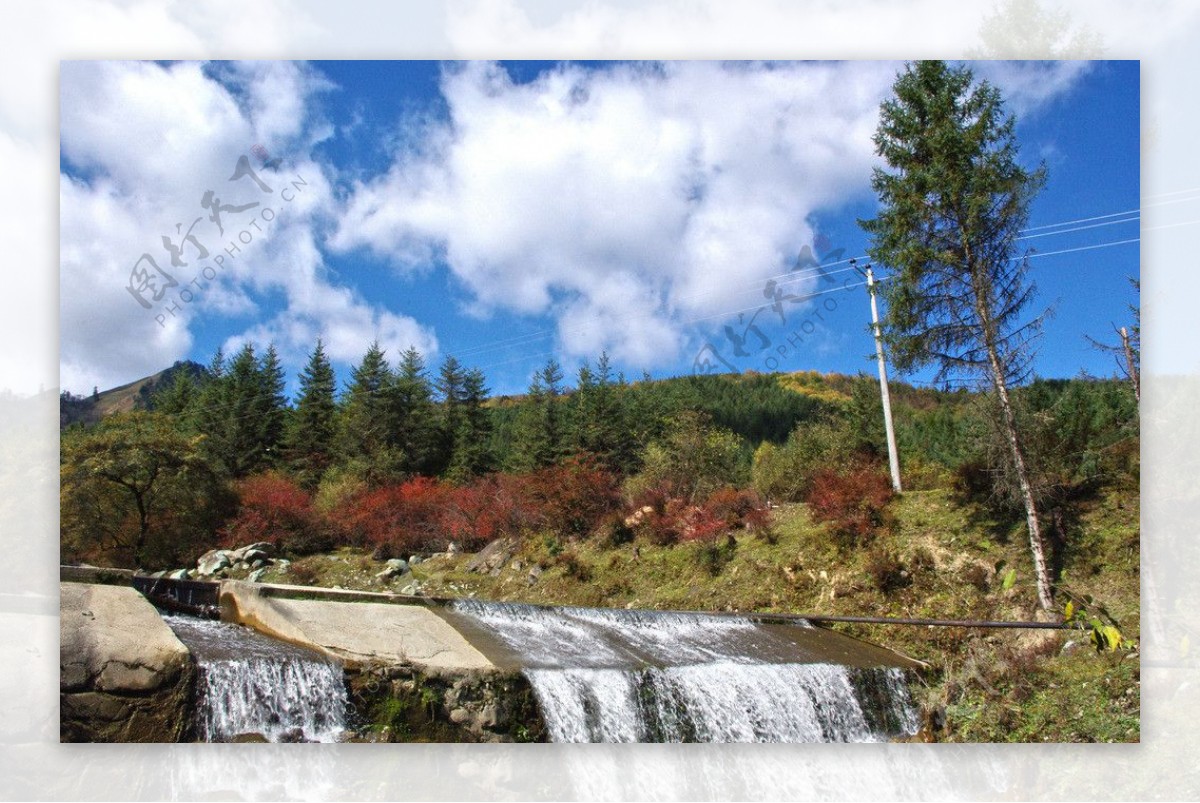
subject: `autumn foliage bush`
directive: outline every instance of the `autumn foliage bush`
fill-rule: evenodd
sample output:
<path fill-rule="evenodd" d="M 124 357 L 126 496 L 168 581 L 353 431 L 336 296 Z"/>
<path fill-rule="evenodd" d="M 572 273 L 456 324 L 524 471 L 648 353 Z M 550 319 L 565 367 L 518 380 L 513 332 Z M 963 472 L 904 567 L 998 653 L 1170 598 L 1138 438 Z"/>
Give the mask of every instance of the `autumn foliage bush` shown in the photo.
<path fill-rule="evenodd" d="M 452 487 L 432 478 L 418 477 L 400 484 L 388 485 L 360 494 L 346 501 L 335 512 L 354 542 L 373 549 L 378 559 L 405 556 L 412 553 L 445 550 L 450 540 L 442 521 Z"/>
<path fill-rule="evenodd" d="M 762 498 L 754 490 L 723 487 L 713 492 L 700 504 L 689 504 L 686 500 L 671 496 L 665 487 L 657 486 L 643 490 L 633 503 L 633 515 L 637 528 L 646 534 L 654 544 L 667 545 L 682 541 L 713 541 L 721 535 L 737 529 L 761 530 L 769 526 L 769 512 Z"/>
<path fill-rule="evenodd" d="M 560 464 L 543 468 L 517 478 L 516 483 L 520 486 L 519 501 L 526 514 L 528 524 L 536 528 L 549 530 L 569 536 L 587 534 L 597 527 L 606 516 L 618 508 L 620 501 L 620 485 L 617 477 L 588 458 L 580 457 L 570 459 Z"/>
<path fill-rule="evenodd" d="M 888 506 L 894 495 L 889 478 L 872 467 L 860 465 L 844 471 L 822 470 L 815 474 L 806 500 L 812 515 L 816 520 L 830 523 L 832 532 L 844 542 L 852 544 L 866 544 L 880 531 L 892 525 Z"/>
<path fill-rule="evenodd" d="M 329 521 L 313 507 L 311 495 L 290 479 L 278 473 L 269 472 L 250 476 L 237 482 L 235 487 L 238 503 L 236 514 L 226 522 L 221 531 L 221 543 L 228 548 L 256 542 L 268 542 L 293 554 L 308 554 L 325 550 L 332 546 L 337 536 Z"/>

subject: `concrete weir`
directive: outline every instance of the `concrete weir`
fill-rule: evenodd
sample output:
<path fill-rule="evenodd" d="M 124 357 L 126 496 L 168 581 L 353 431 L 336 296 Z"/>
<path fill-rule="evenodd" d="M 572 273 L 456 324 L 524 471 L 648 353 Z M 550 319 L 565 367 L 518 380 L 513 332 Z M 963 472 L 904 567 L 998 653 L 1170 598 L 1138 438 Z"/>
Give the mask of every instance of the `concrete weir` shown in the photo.
<path fill-rule="evenodd" d="M 786 616 L 616 610 L 450 600 L 228 580 L 199 591 L 216 597 L 221 620 L 330 657 L 343 667 L 350 711 L 345 738 L 399 741 L 872 741 L 912 735 L 917 717 L 904 683 L 904 672 L 924 666 L 905 655 Z M 86 576 L 64 573 L 62 585 L 61 738 L 65 741 L 176 741 L 195 737 L 198 662 L 126 576 Z"/>
<path fill-rule="evenodd" d="M 222 620 L 242 624 L 283 640 L 324 651 L 351 664 L 384 662 L 411 665 L 428 672 L 514 671 L 542 666 L 542 659 L 515 645 L 468 611 L 475 606 L 537 610 L 551 615 L 604 610 L 564 606 L 508 605 L 501 603 L 462 604 L 457 601 L 296 586 L 269 585 L 227 580 L 221 583 L 220 606 Z M 632 618 L 670 615 L 700 617 L 708 621 L 747 621 L 772 643 L 775 661 L 801 663 L 830 663 L 861 668 L 888 667 L 910 670 L 922 669 L 925 665 L 901 653 L 822 628 L 798 625 L 786 617 L 750 614 L 743 616 L 650 611 L 614 611 Z M 641 657 L 641 662 L 654 663 L 654 658 Z"/>
<path fill-rule="evenodd" d="M 257 584 L 228 580 L 221 584 L 220 603 L 221 620 L 241 624 L 282 640 L 319 650 L 342 660 L 351 666 L 370 664 L 408 665 L 431 674 L 474 672 L 496 670 L 497 666 L 466 637 L 437 613 L 437 607 L 423 604 L 395 604 L 391 595 Z"/>

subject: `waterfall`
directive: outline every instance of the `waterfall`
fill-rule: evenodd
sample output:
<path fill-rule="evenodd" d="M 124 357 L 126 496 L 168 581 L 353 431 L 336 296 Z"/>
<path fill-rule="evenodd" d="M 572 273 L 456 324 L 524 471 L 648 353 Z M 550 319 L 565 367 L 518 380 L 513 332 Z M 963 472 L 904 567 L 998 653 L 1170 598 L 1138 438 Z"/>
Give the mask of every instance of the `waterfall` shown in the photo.
<path fill-rule="evenodd" d="M 242 626 L 175 615 L 163 615 L 166 622 L 194 656 L 198 666 L 196 729 L 199 740 L 222 743 L 240 734 L 260 734 L 270 741 L 302 741 L 335 742 L 346 727 L 348 696 L 341 664 L 316 652 L 272 639 Z"/>
<path fill-rule="evenodd" d="M 746 618 L 696 614 L 573 608 L 542 608 L 518 604 L 457 602 L 451 611 L 485 627 L 516 655 L 535 692 L 553 742 L 877 742 L 916 731 L 918 722 L 900 669 L 886 667 L 851 667 L 822 660 L 810 642 L 817 630 L 807 623 L 762 625 Z"/>

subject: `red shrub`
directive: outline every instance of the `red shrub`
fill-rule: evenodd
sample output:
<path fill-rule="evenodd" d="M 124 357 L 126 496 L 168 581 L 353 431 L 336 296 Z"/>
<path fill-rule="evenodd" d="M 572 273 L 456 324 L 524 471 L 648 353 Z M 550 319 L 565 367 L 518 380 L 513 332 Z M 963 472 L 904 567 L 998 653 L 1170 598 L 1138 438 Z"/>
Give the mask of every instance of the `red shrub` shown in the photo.
<path fill-rule="evenodd" d="M 465 551 L 475 551 L 498 537 L 515 533 L 521 529 L 523 519 L 518 497 L 513 488 L 513 483 L 505 478 L 483 477 L 468 485 L 451 489 L 441 517 L 441 525 L 449 538 L 458 543 Z"/>
<path fill-rule="evenodd" d="M 273 472 L 249 476 L 237 483 L 238 510 L 234 517 L 226 522 L 220 533 L 224 546 L 233 547 L 260 541 L 269 542 L 289 551 L 302 554 L 327 549 L 333 543 L 333 533 L 328 523 L 312 506 L 310 495 L 289 479 Z"/>
<path fill-rule="evenodd" d="M 871 468 L 860 466 L 843 473 L 825 470 L 814 475 L 807 499 L 813 517 L 819 521 L 829 521 L 836 535 L 851 542 L 865 542 L 889 522 L 887 507 L 894 494 L 888 477 Z"/>
<path fill-rule="evenodd" d="M 585 534 L 594 529 L 606 515 L 617 509 L 619 502 L 619 486 L 617 477 L 586 458 L 573 458 L 561 464 L 537 470 L 521 477 L 523 489 L 521 502 L 530 524 L 568 535 Z"/>
<path fill-rule="evenodd" d="M 769 523 L 769 513 L 760 497 L 754 491 L 746 489 L 740 490 L 727 486 L 712 493 L 702 505 L 683 508 L 681 513 L 677 515 L 678 523 L 677 529 L 680 540 L 713 540 L 718 536 L 738 528 L 754 529 L 764 527 Z"/>
<path fill-rule="evenodd" d="M 358 542 L 375 548 L 378 557 L 405 556 L 414 552 L 438 551 L 446 548 L 450 540 L 440 521 L 453 488 L 434 479 L 418 477 L 397 485 L 385 486 L 354 497 L 339 507 L 335 513 Z"/>
<path fill-rule="evenodd" d="M 748 529 L 761 529 L 769 524 L 770 514 L 764 501 L 758 493 L 750 489 L 736 489 L 728 486 L 714 492 L 704 503 L 704 508 L 712 516 L 725 522 L 728 528 L 741 527 Z"/>

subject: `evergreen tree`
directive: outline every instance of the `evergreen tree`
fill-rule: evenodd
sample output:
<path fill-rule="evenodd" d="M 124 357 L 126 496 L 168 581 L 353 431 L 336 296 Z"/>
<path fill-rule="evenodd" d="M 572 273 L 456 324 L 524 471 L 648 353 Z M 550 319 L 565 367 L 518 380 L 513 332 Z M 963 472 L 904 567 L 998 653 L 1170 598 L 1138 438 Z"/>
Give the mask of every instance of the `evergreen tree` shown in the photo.
<path fill-rule="evenodd" d="M 205 436 L 204 449 L 226 475 L 237 478 L 271 464 L 279 445 L 285 408 L 282 393 L 283 375 L 273 348 L 269 348 L 266 357 L 261 361 L 256 357 L 252 344 L 247 343 L 227 365 L 219 350 L 210 369 L 216 374 L 201 394 L 197 412 L 197 419 L 200 430 Z"/>
<path fill-rule="evenodd" d="M 260 388 L 256 398 L 256 407 L 262 419 L 257 424 L 258 435 L 264 454 L 264 462 L 271 466 L 277 461 L 283 445 L 288 414 L 288 403 L 284 393 L 286 385 L 286 377 L 274 345 L 269 343 L 267 350 L 259 364 L 259 375 Z"/>
<path fill-rule="evenodd" d="M 521 411 L 513 454 L 510 462 L 515 469 L 528 470 L 553 465 L 564 455 L 566 443 L 561 399 L 563 374 L 559 363 L 551 358 L 541 370 L 535 373 L 529 388 L 527 402 Z"/>
<path fill-rule="evenodd" d="M 579 370 L 577 390 L 575 396 L 575 416 L 573 440 L 576 450 L 593 455 L 607 468 L 618 472 L 626 469 L 633 450 L 632 439 L 626 419 L 625 398 L 621 388 L 614 384 L 610 362 L 607 353 L 602 353 L 594 371 L 585 363 Z"/>
<path fill-rule="evenodd" d="M 299 392 L 295 408 L 291 416 L 287 439 L 287 450 L 290 464 L 299 477 L 302 484 L 310 488 L 316 485 L 324 471 L 331 463 L 335 445 L 337 405 L 335 400 L 336 382 L 334 370 L 324 349 L 322 340 L 318 339 L 316 345 L 299 377 Z"/>
<path fill-rule="evenodd" d="M 438 438 L 436 430 L 432 386 L 428 377 L 422 355 L 411 346 L 403 354 L 394 380 L 387 391 L 389 424 L 392 443 L 401 455 L 401 468 L 406 474 L 434 474 Z"/>
<path fill-rule="evenodd" d="M 1018 240 L 1033 198 L 1044 182 L 1044 170 L 1029 172 L 1018 163 L 1014 117 L 1005 113 L 1000 92 L 985 81 L 975 85 L 971 70 L 932 60 L 910 64 L 894 83 L 894 97 L 883 103 L 875 143 L 889 169 L 875 168 L 872 184 L 880 199 L 879 216 L 862 224 L 872 237 L 871 258 L 896 272 L 882 290 L 888 306 L 883 330 L 894 364 L 903 372 L 934 362 L 939 368 L 938 380 L 954 374 L 986 377 L 994 395 L 1011 465 L 1024 503 L 1039 602 L 1044 609 L 1052 608 L 1052 592 L 1035 495 L 1009 388 L 1025 380 L 1031 352 L 1029 342 L 1039 322 L 1023 317 L 1035 291 Z"/>
<path fill-rule="evenodd" d="M 200 390 L 190 371 L 178 370 L 174 372 L 171 384 L 152 396 L 152 410 L 171 416 L 185 426 L 190 423 L 190 416 L 194 414 L 194 408 L 199 402 Z"/>
<path fill-rule="evenodd" d="M 437 395 L 438 406 L 437 419 L 437 447 L 434 463 L 435 473 L 440 474 L 446 473 L 454 462 L 454 453 L 458 445 L 458 438 L 463 423 L 466 383 L 466 372 L 456 358 L 448 355 L 443 362 L 434 385 Z"/>
<path fill-rule="evenodd" d="M 491 447 L 492 426 L 490 417 L 484 403 L 489 393 L 483 373 L 477 369 L 473 369 L 464 374 L 461 415 L 448 474 L 453 481 L 462 482 L 491 471 L 494 467 L 494 457 Z"/>
<path fill-rule="evenodd" d="M 373 482 L 389 478 L 396 468 L 389 447 L 389 424 L 385 394 L 392 380 L 392 374 L 383 350 L 376 340 L 368 349 L 359 365 L 354 368 L 344 396 L 344 406 L 339 423 L 339 450 L 346 459 L 357 463 Z"/>

